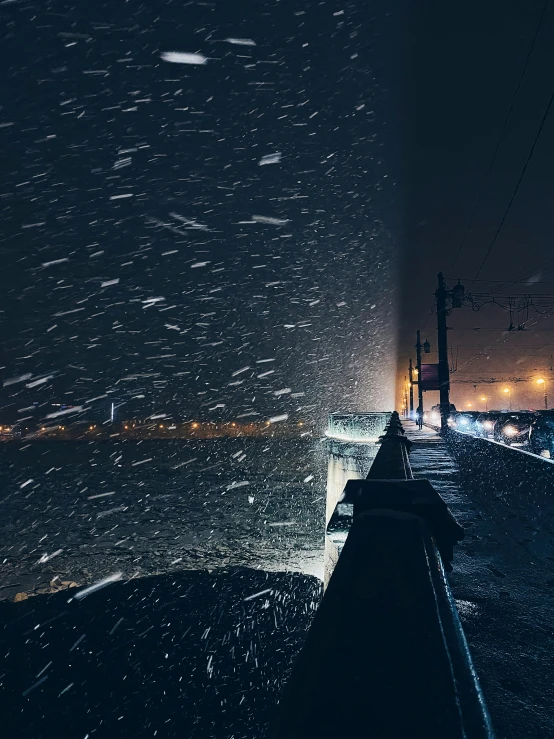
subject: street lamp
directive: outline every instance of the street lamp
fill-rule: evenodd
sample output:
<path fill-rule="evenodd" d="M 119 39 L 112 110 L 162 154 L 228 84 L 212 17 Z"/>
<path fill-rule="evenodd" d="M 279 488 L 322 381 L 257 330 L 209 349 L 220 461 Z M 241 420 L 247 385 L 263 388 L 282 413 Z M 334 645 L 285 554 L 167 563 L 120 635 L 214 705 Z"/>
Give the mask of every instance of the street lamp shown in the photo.
<path fill-rule="evenodd" d="M 487 413 L 488 409 L 488 400 L 487 396 L 482 396 L 481 399 L 481 401 L 485 402 L 485 410 Z"/>
<path fill-rule="evenodd" d="M 511 389 L 509 388 L 504 388 L 503 391 L 506 394 L 508 394 L 509 402 L 509 409 L 511 412 L 512 408 L 511 393 Z"/>
<path fill-rule="evenodd" d="M 546 382 L 544 378 L 541 378 L 537 379 L 537 384 L 542 385 L 543 385 L 544 393 L 544 404 L 545 410 L 548 410 L 547 386 Z"/>

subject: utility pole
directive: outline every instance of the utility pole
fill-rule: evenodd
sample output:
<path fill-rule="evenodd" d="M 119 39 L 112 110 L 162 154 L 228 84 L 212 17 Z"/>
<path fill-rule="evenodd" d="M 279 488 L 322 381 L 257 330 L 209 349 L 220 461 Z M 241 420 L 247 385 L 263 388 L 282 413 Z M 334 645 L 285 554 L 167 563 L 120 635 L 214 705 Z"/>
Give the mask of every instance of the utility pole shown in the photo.
<path fill-rule="evenodd" d="M 409 407 L 410 413 L 409 417 L 413 419 L 414 404 L 413 383 L 413 369 L 412 360 L 410 357 L 409 362 Z"/>
<path fill-rule="evenodd" d="M 423 391 L 422 387 L 421 364 L 421 351 L 420 332 L 418 329 L 417 333 L 416 354 L 417 379 L 418 391 L 418 407 L 421 413 L 423 413 Z"/>
<path fill-rule="evenodd" d="M 447 333 L 447 292 L 442 272 L 438 274 L 438 287 L 435 294 L 437 302 L 438 357 L 438 369 L 440 400 L 441 433 L 447 432 L 448 427 L 448 421 L 450 413 L 449 384 L 448 346 Z"/>

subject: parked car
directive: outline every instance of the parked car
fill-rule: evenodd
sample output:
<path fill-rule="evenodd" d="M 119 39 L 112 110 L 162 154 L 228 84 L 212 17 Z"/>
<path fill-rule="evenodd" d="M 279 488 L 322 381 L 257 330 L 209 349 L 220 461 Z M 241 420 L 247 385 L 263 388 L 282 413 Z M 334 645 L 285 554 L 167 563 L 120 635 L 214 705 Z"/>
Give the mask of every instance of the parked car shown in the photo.
<path fill-rule="evenodd" d="M 532 413 L 517 412 L 519 413 L 509 413 L 500 415 L 494 426 L 493 433 L 494 440 L 508 445 L 517 445 L 522 446 L 528 444 L 530 432 L 531 424 L 535 417 Z"/>
<path fill-rule="evenodd" d="M 471 411 L 459 412 L 451 414 L 451 421 L 450 426 L 454 429 L 465 433 L 476 434 L 477 430 L 476 424 L 477 418 L 479 414 Z"/>
<path fill-rule="evenodd" d="M 550 458 L 554 458 L 554 412 L 550 412 L 546 411 L 539 414 L 533 421 L 531 425 L 529 437 L 530 449 L 533 453 Z"/>
<path fill-rule="evenodd" d="M 476 435 L 483 438 L 493 438 L 494 427 L 499 418 L 503 415 L 501 411 L 488 411 L 490 412 L 479 413 L 475 422 L 476 430 Z"/>

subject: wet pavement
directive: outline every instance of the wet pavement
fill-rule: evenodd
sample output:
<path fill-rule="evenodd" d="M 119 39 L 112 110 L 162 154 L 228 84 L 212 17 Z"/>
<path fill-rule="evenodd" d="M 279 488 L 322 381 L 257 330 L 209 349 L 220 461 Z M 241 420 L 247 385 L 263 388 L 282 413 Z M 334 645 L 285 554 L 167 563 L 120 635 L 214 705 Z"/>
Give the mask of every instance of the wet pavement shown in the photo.
<path fill-rule="evenodd" d="M 414 443 L 409 457 L 414 477 L 429 479 L 465 529 L 465 539 L 455 547 L 453 570 L 449 579 L 498 739 L 552 739 L 554 735 L 554 636 L 554 515 L 551 498 L 546 492 L 542 500 L 531 503 L 521 492 L 521 480 L 513 479 L 500 489 L 483 483 L 465 461 L 461 470 L 457 460 L 456 447 L 445 443 L 435 431 L 425 427 L 420 431 L 413 422 L 403 421 L 408 436 Z M 490 469 L 491 479 L 496 470 Z"/>

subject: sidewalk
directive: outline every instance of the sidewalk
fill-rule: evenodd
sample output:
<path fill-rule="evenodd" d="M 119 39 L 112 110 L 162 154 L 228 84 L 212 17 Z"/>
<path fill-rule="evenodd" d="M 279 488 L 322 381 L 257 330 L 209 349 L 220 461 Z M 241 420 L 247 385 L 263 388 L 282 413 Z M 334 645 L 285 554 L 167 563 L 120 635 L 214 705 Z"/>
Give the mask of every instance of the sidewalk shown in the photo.
<path fill-rule="evenodd" d="M 458 486 L 458 468 L 444 441 L 435 430 L 425 426 L 420 430 L 415 422 L 402 419 L 402 424 L 408 437 L 413 443 L 409 456 L 414 478 L 427 478 L 441 495 L 454 514 L 463 526 L 463 520 L 467 515 L 466 507 L 463 503 Z"/>

